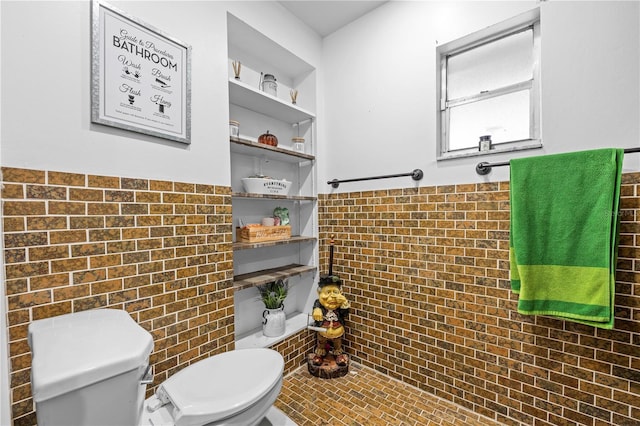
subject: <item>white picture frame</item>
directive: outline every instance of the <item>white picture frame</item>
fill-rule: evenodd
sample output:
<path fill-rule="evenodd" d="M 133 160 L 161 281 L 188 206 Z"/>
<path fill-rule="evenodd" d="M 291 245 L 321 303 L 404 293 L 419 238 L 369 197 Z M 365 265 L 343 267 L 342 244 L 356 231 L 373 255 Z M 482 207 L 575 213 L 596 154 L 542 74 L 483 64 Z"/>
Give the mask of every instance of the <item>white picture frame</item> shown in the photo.
<path fill-rule="evenodd" d="M 92 73 L 91 84 L 92 122 L 189 144 L 191 137 L 191 46 L 180 41 L 128 14 L 100 0 L 92 0 L 92 27 Z"/>

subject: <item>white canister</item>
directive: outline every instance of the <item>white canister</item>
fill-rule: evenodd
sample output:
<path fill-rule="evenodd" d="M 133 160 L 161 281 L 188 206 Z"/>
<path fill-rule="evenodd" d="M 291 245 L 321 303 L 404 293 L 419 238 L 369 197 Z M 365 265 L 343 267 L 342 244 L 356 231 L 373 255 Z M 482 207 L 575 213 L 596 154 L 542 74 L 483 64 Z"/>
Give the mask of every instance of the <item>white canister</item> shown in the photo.
<path fill-rule="evenodd" d="M 277 96 L 277 82 L 275 76 L 271 74 L 264 74 L 264 75 L 261 82 L 261 88 L 264 92 L 274 96 Z"/>
<path fill-rule="evenodd" d="M 230 120 L 229 123 L 229 129 L 230 137 L 235 139 L 239 138 L 239 122 L 234 120 Z"/>
<path fill-rule="evenodd" d="M 305 139 L 301 137 L 293 137 L 292 140 L 292 146 L 293 150 L 297 152 L 304 153 L 305 149 L 304 145 Z"/>
<path fill-rule="evenodd" d="M 264 336 L 269 337 L 276 337 L 280 336 L 284 334 L 286 330 L 286 315 L 284 311 L 284 306 L 281 306 L 281 308 L 275 309 L 265 309 L 263 312 L 263 332 Z"/>

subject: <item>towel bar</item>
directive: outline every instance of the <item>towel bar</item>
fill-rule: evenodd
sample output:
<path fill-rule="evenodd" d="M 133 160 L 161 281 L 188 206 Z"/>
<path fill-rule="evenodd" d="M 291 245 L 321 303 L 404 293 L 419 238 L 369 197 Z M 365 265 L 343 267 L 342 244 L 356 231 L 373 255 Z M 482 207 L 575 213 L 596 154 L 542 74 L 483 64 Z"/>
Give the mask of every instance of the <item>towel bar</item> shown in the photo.
<path fill-rule="evenodd" d="M 503 162 L 493 163 L 483 162 L 476 164 L 476 173 L 480 175 L 485 175 L 491 172 L 492 167 L 507 166 L 511 163 L 508 161 Z M 624 153 L 635 153 L 640 152 L 640 147 L 635 148 L 630 148 L 624 149 Z"/>
<path fill-rule="evenodd" d="M 412 171 L 407 173 L 387 175 L 368 177 L 348 179 L 341 180 L 335 179 L 326 182 L 334 188 L 338 188 L 340 183 L 360 181 L 369 180 L 391 178 L 407 176 L 411 176 L 413 180 L 417 181 L 422 179 L 424 175 L 423 171 L 420 169 L 416 169 Z"/>

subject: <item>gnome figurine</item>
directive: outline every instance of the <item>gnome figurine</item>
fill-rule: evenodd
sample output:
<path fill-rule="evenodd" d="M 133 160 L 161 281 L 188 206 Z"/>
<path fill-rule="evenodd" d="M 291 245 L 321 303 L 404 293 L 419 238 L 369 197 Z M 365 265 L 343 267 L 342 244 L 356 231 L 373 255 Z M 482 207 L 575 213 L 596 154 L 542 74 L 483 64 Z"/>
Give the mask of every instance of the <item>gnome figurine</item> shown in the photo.
<path fill-rule="evenodd" d="M 327 349 L 330 344 L 333 348 L 331 352 L 335 357 L 336 364 L 340 366 L 345 366 L 348 362 L 348 356 L 342 352 L 342 338 L 345 332 L 344 326 L 344 322 L 349 312 L 350 304 L 346 298 L 342 293 L 341 288 L 342 282 L 337 276 L 329 275 L 321 278 L 318 287 L 318 298 L 314 304 L 312 315 L 315 322 L 315 326 L 320 328 L 324 331 L 318 331 L 317 345 L 315 351 L 315 355 L 312 361 L 314 365 L 321 365 L 327 353 Z"/>

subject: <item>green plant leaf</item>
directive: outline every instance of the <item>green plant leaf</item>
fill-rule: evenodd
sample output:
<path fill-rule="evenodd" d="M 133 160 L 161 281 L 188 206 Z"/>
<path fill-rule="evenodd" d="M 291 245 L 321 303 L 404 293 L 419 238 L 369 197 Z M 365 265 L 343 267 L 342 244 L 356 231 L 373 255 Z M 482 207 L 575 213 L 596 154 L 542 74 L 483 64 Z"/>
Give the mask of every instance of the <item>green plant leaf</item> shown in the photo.
<path fill-rule="evenodd" d="M 279 280 L 262 284 L 264 285 L 257 286 L 262 301 L 267 309 L 277 309 L 281 307 L 288 293 L 288 282 L 283 280 Z"/>

